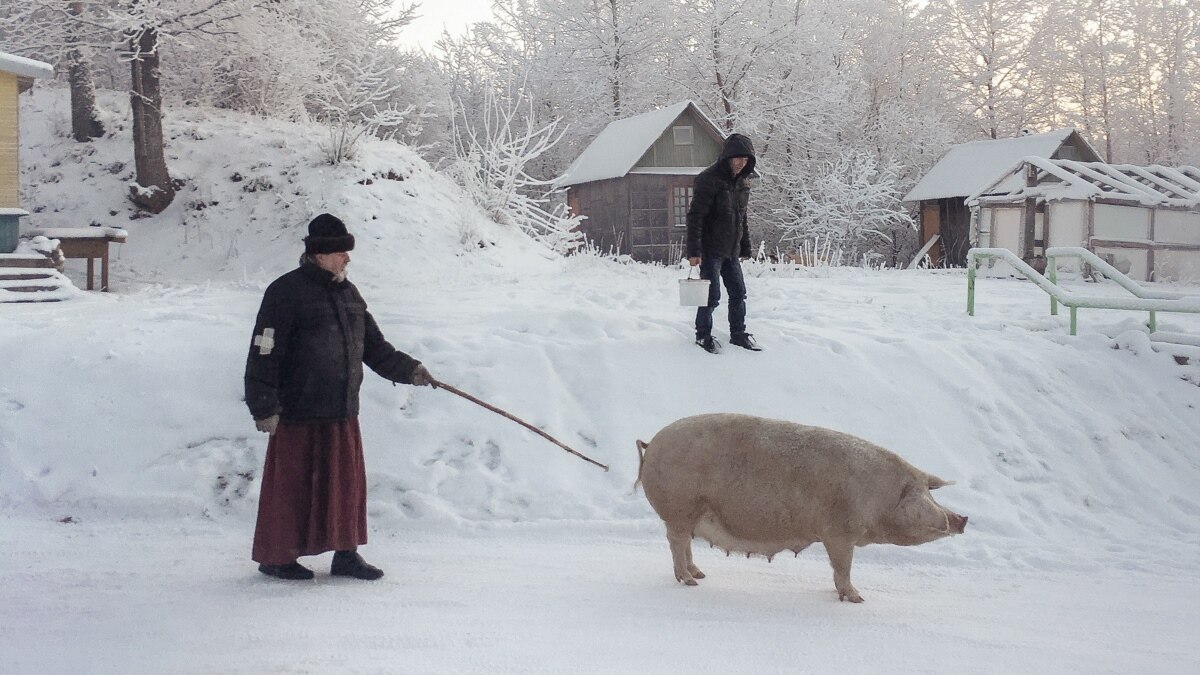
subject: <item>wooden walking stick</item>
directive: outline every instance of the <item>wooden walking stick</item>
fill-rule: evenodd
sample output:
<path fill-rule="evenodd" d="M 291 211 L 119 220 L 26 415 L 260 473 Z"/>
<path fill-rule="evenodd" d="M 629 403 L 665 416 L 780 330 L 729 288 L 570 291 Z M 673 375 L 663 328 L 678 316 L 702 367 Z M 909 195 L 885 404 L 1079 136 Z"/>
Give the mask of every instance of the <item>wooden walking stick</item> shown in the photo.
<path fill-rule="evenodd" d="M 444 389 L 511 420 L 534 432 L 570 453 L 584 460 L 601 468 L 607 472 L 609 467 L 590 458 L 564 444 L 540 429 L 507 412 L 443 382 L 433 379 L 431 383 L 433 387 Z"/>

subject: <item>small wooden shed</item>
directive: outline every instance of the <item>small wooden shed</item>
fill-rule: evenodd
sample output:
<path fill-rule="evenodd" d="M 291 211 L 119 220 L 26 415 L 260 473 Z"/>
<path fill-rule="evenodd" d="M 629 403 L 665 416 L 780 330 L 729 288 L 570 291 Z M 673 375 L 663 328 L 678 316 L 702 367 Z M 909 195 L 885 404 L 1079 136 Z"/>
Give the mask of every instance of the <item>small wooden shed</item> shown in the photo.
<path fill-rule="evenodd" d="M 661 109 L 610 123 L 587 147 L 555 183 L 568 191 L 568 204 L 573 215 L 586 216 L 580 227 L 590 243 L 604 251 L 630 255 L 634 260 L 672 263 L 683 257 L 687 210 L 690 204 L 694 179 L 699 172 L 717 161 L 726 136 L 692 101 L 684 101 Z"/>
<path fill-rule="evenodd" d="M 1038 247 L 1071 246 L 1087 248 L 1134 279 L 1143 281 L 1162 280 L 1200 281 L 1200 169 L 1189 166 L 1178 167 L 1121 165 L 1026 157 L 968 199 L 968 204 L 977 211 L 979 245 L 1009 249 L 1021 255 L 1028 250 L 1028 213 L 1033 209 L 1037 214 L 1033 236 Z M 1076 260 L 1062 260 L 1059 267 L 1078 265 Z"/>
<path fill-rule="evenodd" d="M 5 53 L 0 52 L 0 253 L 11 253 L 17 247 L 19 227 L 18 219 L 29 214 L 20 208 L 19 197 L 20 166 L 19 161 L 19 116 L 18 95 L 32 87 L 34 78 L 52 78 L 54 73 L 53 67 L 45 63 Z"/>
<path fill-rule="evenodd" d="M 902 201 L 919 203 L 920 241 L 923 248 L 937 237 L 928 251 L 936 266 L 965 266 L 967 252 L 971 246 L 971 212 L 964 200 L 992 183 L 1024 157 L 1031 156 L 1046 158 L 1095 162 L 1102 160 L 1092 146 L 1072 127 L 1043 133 L 1027 133 L 1014 138 L 973 141 L 952 147 L 908 193 Z M 1013 187 L 1009 182 L 997 186 L 1001 191 Z M 1019 184 L 1021 177 L 1008 179 Z"/>

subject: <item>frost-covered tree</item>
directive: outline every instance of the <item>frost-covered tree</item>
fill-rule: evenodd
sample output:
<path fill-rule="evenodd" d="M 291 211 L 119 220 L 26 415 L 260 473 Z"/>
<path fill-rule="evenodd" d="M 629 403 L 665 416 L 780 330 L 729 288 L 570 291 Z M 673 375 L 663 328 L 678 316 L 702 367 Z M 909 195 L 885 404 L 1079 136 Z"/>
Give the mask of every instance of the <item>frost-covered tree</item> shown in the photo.
<path fill-rule="evenodd" d="M 385 0 L 328 0 L 318 3 L 301 0 L 254 0 L 225 22 L 225 30 L 218 38 L 190 45 L 198 57 L 171 72 L 172 83 L 190 100 L 198 100 L 245 111 L 295 120 L 315 120 L 325 124 L 329 132 L 324 144 L 326 160 L 336 163 L 352 156 L 358 140 L 366 135 L 410 137 L 419 134 L 426 92 L 405 91 L 403 75 L 411 59 L 394 44 L 396 35 L 413 19 L 416 5 Z"/>
<path fill-rule="evenodd" d="M 518 93 L 504 101 L 490 93 L 485 96 L 482 125 L 478 127 L 455 127 L 457 158 L 450 171 L 477 204 L 497 223 L 517 228 L 556 251 L 566 253 L 582 245 L 582 235 L 576 228 L 581 218 L 569 216 L 564 205 L 551 199 L 552 181 L 531 177 L 527 171 L 528 164 L 548 150 L 561 138 L 557 119 L 543 124 L 537 122 L 530 104 Z M 464 233 L 464 238 L 471 239 L 470 233 Z"/>
<path fill-rule="evenodd" d="M 67 4 L 67 15 L 71 18 L 63 23 L 68 48 L 66 58 L 71 96 L 72 122 L 72 137 L 77 141 L 82 142 L 103 136 L 104 128 L 99 118 L 96 106 L 95 84 L 92 73 L 92 49 L 90 44 L 93 27 L 85 23 L 94 7 L 91 3 L 72 1 Z"/>
<path fill-rule="evenodd" d="M 765 57 L 795 40 L 803 8 L 801 3 L 790 4 L 768 0 L 672 0 L 671 34 L 675 38 L 662 58 L 668 63 L 678 83 L 694 98 L 707 104 L 717 121 L 731 132 L 738 126 L 746 83 L 757 73 L 767 78 L 773 75 L 772 66 L 783 65 Z"/>
<path fill-rule="evenodd" d="M 96 106 L 92 62 L 97 49 L 107 49 L 112 41 L 112 32 L 96 22 L 104 5 L 94 0 L 29 0 L 0 11 L 0 49 L 20 55 L 43 59 L 66 71 L 71 93 L 71 136 L 80 143 L 102 136 L 104 132 Z"/>
<path fill-rule="evenodd" d="M 951 145 L 983 136 L 1008 137 L 1022 129 L 1076 126 L 1113 162 L 1200 162 L 1200 20 L 1196 0 L 578 0 L 493 0 L 494 18 L 458 35 L 445 34 L 429 54 L 399 49 L 394 39 L 412 16 L 417 3 L 399 0 L 29 0 L 0 4 L 0 49 L 54 61 L 64 73 L 71 62 L 94 64 L 110 85 L 115 41 L 142 83 L 131 86 L 138 136 L 153 155 L 153 122 L 160 106 L 146 78 L 158 74 L 159 97 L 326 125 L 328 159 L 336 162 L 352 153 L 355 139 L 370 134 L 415 146 L 440 167 L 451 167 L 496 218 L 555 238 L 555 226 L 520 212 L 531 204 L 558 218 L 541 182 L 560 174 L 608 122 L 691 98 L 722 128 L 752 136 L 760 159 L 751 204 L 753 234 L 768 244 L 822 241 L 851 257 L 879 249 L 898 261 L 910 239 L 912 210 L 899 199 Z M 171 184 L 164 163 L 151 162 L 155 170 L 140 171 L 135 197 L 165 199 Z M 77 100 L 86 102 L 89 87 L 79 86 Z"/>
<path fill-rule="evenodd" d="M 1200 137 L 1197 133 L 1197 106 L 1200 102 L 1200 22 L 1200 9 L 1193 0 L 1132 0 L 1133 26 L 1131 41 L 1132 94 L 1129 100 L 1134 105 L 1126 114 L 1132 123 L 1129 136 L 1143 142 L 1137 161 L 1178 162 L 1188 157 L 1195 158 Z"/>
<path fill-rule="evenodd" d="M 462 89 L 484 81 L 496 84 L 494 93 L 503 98 L 508 91 L 526 91 L 536 102 L 535 110 L 540 119 L 567 119 L 562 140 L 529 167 L 533 173 L 550 177 L 561 171 L 606 124 L 618 118 L 643 112 L 670 100 L 660 81 L 665 76 L 660 57 L 667 16 L 664 12 L 668 0 L 501 0 L 494 3 L 494 20 L 476 25 L 464 39 L 445 43 L 447 73 L 453 80 L 457 100 L 463 100 L 463 124 L 478 124 L 474 111 L 481 109 L 482 91 L 463 97 Z"/>
<path fill-rule="evenodd" d="M 306 107 L 315 119 L 325 124 L 329 133 L 325 146 L 326 158 L 333 164 L 353 156 L 358 139 L 365 135 L 392 136 L 403 131 L 406 124 L 412 122 L 417 109 L 415 104 L 401 105 L 398 101 L 402 83 L 396 76 L 397 48 L 392 45 L 396 35 L 414 17 L 412 5 L 397 8 L 392 0 L 336 0 L 323 3 L 296 2 L 293 10 L 306 27 L 310 56 L 319 64 L 314 82 L 307 83 Z"/>
<path fill-rule="evenodd" d="M 976 119 L 981 131 L 992 138 L 1013 135 L 1026 126 L 1030 110 L 1035 109 L 1040 102 L 1029 98 L 1030 57 L 1043 47 L 1047 27 L 1054 19 L 1048 16 L 1049 4 L 1027 0 L 931 0 L 926 14 L 937 29 L 938 40 L 931 45 L 940 59 L 941 65 L 950 74 L 963 111 Z"/>
<path fill-rule="evenodd" d="M 904 193 L 952 141 L 953 133 L 937 111 L 942 89 L 924 66 L 925 38 L 915 4 L 888 0 L 853 0 L 849 2 L 818 2 L 792 6 L 790 38 L 771 49 L 762 51 L 755 69 L 743 80 L 737 130 L 749 133 L 757 144 L 761 178 L 754 187 L 752 231 L 764 240 L 798 247 L 819 238 L 854 258 L 892 239 L 895 233 L 912 226 L 911 215 L 900 201 Z"/>
<path fill-rule="evenodd" d="M 1044 104 L 1055 113 L 1055 126 L 1076 125 L 1096 144 L 1097 149 L 1107 162 L 1114 161 L 1114 140 L 1123 99 L 1130 86 L 1128 27 L 1132 19 L 1129 0 L 1066 0 L 1058 13 L 1048 32 L 1046 48 L 1034 60 L 1034 66 L 1055 83 L 1046 94 Z"/>

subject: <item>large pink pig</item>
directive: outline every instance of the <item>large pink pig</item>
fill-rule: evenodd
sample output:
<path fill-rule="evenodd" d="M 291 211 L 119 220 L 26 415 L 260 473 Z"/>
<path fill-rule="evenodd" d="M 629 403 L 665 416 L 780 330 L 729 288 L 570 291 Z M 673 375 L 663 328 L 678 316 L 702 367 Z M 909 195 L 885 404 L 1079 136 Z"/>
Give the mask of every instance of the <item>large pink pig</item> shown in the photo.
<path fill-rule="evenodd" d="M 963 532 L 968 519 L 936 504 L 929 491 L 951 483 L 915 468 L 896 454 L 860 438 L 834 430 L 739 414 L 709 414 L 679 419 L 658 432 L 648 444 L 637 440 L 640 462 L 638 478 L 651 505 L 665 523 L 677 580 L 691 586 L 705 576 L 692 560 L 691 541 L 697 536 L 724 550 L 771 557 L 784 550 L 800 551 L 815 542 L 823 542 L 831 563 L 839 599 L 862 603 L 863 598 L 849 580 L 854 547 L 875 543 L 916 545 Z"/>

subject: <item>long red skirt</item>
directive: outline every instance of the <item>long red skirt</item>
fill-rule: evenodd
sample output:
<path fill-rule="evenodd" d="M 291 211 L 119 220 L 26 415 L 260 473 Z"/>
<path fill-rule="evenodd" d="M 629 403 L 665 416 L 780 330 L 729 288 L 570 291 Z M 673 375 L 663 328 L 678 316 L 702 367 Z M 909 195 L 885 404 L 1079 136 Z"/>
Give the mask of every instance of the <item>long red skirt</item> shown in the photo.
<path fill-rule="evenodd" d="M 356 417 L 345 421 L 318 423 L 280 422 L 267 447 L 252 554 L 252 560 L 262 564 L 287 564 L 302 556 L 314 555 L 333 550 L 351 550 L 367 542 L 365 469 L 362 442 L 358 421 Z"/>

